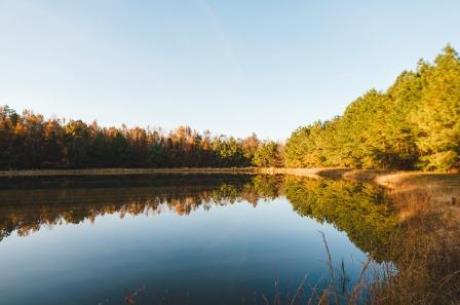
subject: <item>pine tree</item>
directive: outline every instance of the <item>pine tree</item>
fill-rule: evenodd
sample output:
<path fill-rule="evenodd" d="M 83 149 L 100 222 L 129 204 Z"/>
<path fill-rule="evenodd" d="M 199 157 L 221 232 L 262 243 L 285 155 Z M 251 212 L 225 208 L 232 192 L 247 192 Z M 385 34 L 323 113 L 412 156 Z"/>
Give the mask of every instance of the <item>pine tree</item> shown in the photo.
<path fill-rule="evenodd" d="M 458 55 L 452 47 L 447 46 L 442 54 L 437 57 L 434 65 L 424 69 L 422 77 L 423 83 L 423 87 L 421 101 L 421 105 L 415 116 L 415 120 L 419 125 L 417 145 L 421 151 L 422 156 L 423 168 L 429 169 L 448 170 L 456 169 L 460 168 L 460 75 L 460 60 Z"/>

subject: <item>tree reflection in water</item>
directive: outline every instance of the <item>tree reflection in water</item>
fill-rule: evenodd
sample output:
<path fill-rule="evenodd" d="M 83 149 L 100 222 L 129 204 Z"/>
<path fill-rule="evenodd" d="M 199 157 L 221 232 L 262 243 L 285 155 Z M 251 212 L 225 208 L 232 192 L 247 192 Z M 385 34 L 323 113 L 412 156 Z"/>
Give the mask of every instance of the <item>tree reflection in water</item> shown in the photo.
<path fill-rule="evenodd" d="M 236 202 L 247 202 L 255 206 L 261 200 L 274 199 L 280 196 L 286 196 L 298 214 L 314 218 L 318 221 L 332 224 L 341 231 L 346 231 L 353 242 L 365 251 L 379 254 L 386 240 L 394 230 L 397 222 L 390 207 L 385 202 L 382 190 L 371 185 L 331 180 L 321 180 L 284 176 L 231 176 L 207 176 L 157 177 L 142 180 L 136 179 L 120 187 L 119 183 L 111 184 L 111 180 L 98 183 L 90 183 L 85 186 L 81 181 L 65 181 L 51 187 L 32 188 L 24 190 L 10 189 L 0 191 L 0 239 L 4 238 L 15 231 L 22 237 L 45 226 L 49 227 L 66 223 L 78 224 L 86 220 L 94 222 L 98 216 L 117 213 L 122 217 L 129 215 L 148 214 L 155 215 L 169 210 L 179 215 L 188 215 L 198 208 L 210 209 L 217 205 L 230 205 Z"/>
<path fill-rule="evenodd" d="M 208 210 L 216 206 L 231 205 L 237 202 L 246 202 L 255 206 L 262 200 L 271 200 L 284 195 L 299 215 L 312 218 L 319 222 L 332 224 L 338 230 L 346 232 L 351 241 L 377 261 L 392 261 L 398 268 L 398 274 L 384 274 L 384 278 L 369 286 L 371 304 L 408 304 L 429 302 L 436 304 L 458 298 L 460 294 L 458 270 L 460 270 L 460 236 L 459 223 L 448 218 L 437 206 L 433 208 L 427 195 L 411 193 L 411 198 L 387 198 L 387 194 L 375 185 L 328 179 L 313 179 L 289 176 L 237 176 L 233 175 L 215 176 L 190 176 L 133 177 L 118 178 L 113 181 L 90 178 L 86 181 L 79 179 L 61 179 L 37 184 L 33 181 L 10 181 L 2 184 L 4 189 L 0 191 L 0 241 L 14 232 L 21 236 L 25 236 L 41 228 L 69 223 L 76 224 L 86 221 L 95 222 L 98 216 L 117 213 L 122 217 L 141 214 L 156 215 L 166 211 L 186 216 L 200 208 Z"/>

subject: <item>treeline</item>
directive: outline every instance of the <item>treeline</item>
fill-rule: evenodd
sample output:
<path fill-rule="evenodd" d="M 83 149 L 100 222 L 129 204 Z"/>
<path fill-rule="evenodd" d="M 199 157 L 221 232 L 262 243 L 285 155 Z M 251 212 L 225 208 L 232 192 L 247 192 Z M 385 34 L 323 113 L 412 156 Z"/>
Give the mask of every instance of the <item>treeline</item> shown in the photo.
<path fill-rule="evenodd" d="M 329 121 L 316 123 L 297 129 L 287 141 L 284 157 L 287 166 L 294 167 L 336 166 L 340 167 L 394 169 L 421 169 L 425 170 L 458 171 L 460 167 L 460 59 L 453 47 L 447 46 L 432 64 L 421 60 L 416 71 L 404 71 L 386 92 L 371 90 L 350 104 L 343 114 Z"/>
<path fill-rule="evenodd" d="M 41 115 L 25 110 L 21 115 L 7 106 L 0 107 L 0 169 L 92 168 L 155 167 L 241 167 L 250 166 L 273 167 L 279 166 L 294 167 L 334 167 L 460 171 L 460 58 L 454 49 L 448 45 L 432 64 L 421 60 L 416 71 L 404 71 L 386 92 L 371 90 L 350 104 L 343 114 L 328 121 L 314 123 L 294 131 L 284 147 L 273 141 L 260 141 L 255 134 L 243 139 L 220 135 L 214 136 L 208 132 L 200 133 L 188 127 L 180 127 L 173 131 L 166 133 L 159 129 L 101 127 L 95 122 L 88 124 L 80 120 L 46 119 Z"/>
<path fill-rule="evenodd" d="M 260 141 L 255 134 L 243 139 L 239 139 L 222 135 L 212 136 L 209 132 L 199 133 L 189 127 L 180 127 L 173 131 L 166 133 L 159 129 L 130 128 L 102 127 L 95 122 L 88 124 L 80 120 L 45 119 L 43 115 L 36 114 L 31 111 L 25 111 L 21 114 L 7 106 L 2 106 L 0 110 L 0 169 L 34 169 L 85 168 L 130 168 L 153 167 L 228 167 L 259 166 L 274 166 L 279 165 L 279 146 L 276 142 Z"/>

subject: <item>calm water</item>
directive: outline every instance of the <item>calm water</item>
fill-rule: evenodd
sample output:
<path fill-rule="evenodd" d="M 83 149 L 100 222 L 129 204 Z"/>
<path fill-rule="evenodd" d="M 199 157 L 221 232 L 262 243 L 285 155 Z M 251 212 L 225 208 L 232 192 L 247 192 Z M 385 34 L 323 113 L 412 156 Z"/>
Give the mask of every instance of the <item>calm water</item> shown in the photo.
<path fill-rule="evenodd" d="M 370 254 L 378 260 L 380 244 L 393 225 L 387 205 L 382 202 L 381 192 L 371 186 L 334 181 L 321 181 L 288 177 L 211 177 L 184 176 L 163 178 L 155 177 L 86 183 L 79 181 L 35 186 L 31 183 L 0 190 L 0 304 L 50 305 L 55 304 L 140 304 L 260 304 L 262 293 L 271 299 L 276 292 L 286 296 L 294 294 L 300 282 L 308 274 L 307 286 L 320 285 L 329 275 L 325 249 L 319 230 L 325 233 L 336 266 L 344 265 L 346 270 L 346 283 L 352 285 Z"/>

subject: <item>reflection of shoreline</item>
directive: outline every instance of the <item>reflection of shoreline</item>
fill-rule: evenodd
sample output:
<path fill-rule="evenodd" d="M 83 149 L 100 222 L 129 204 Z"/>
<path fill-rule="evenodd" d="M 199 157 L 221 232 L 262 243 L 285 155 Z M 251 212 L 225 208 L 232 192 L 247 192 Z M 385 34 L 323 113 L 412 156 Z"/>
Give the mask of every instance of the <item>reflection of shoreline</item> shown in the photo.
<path fill-rule="evenodd" d="M 121 215 L 160 214 L 165 208 L 179 215 L 188 215 L 201 206 L 207 209 L 219 205 L 226 205 L 242 201 L 256 205 L 259 199 L 273 199 L 281 195 L 285 196 L 299 215 L 311 217 L 317 221 L 332 224 L 336 229 L 346 232 L 351 241 L 361 249 L 371 254 L 374 259 L 386 260 L 388 244 L 399 235 L 399 228 L 410 220 L 406 215 L 420 215 L 420 205 L 412 203 L 420 203 L 419 197 L 402 200 L 395 200 L 394 195 L 392 205 L 386 200 L 386 192 L 372 184 L 365 184 L 339 179 L 310 179 L 306 177 L 270 175 L 246 176 L 221 175 L 217 176 L 203 175 L 192 176 L 158 176 L 147 179 L 135 178 L 105 180 L 73 178 L 55 180 L 58 185 L 36 189 L 9 189 L 0 191 L 0 240 L 15 231 L 24 236 L 39 229 L 44 225 L 50 226 L 68 223 L 77 224 L 85 220 L 93 221 L 97 216 L 117 213 Z M 429 202 L 423 202 L 421 207 L 430 207 Z M 433 209 L 423 209 L 427 213 L 432 213 Z"/>
<path fill-rule="evenodd" d="M 255 205 L 260 198 L 277 198 L 278 183 L 267 183 L 267 179 L 261 177 L 242 179 L 220 177 L 215 181 L 195 179 L 191 180 L 175 181 L 168 179 L 164 181 L 154 181 L 151 187 L 152 181 L 136 181 L 132 187 L 95 187 L 49 188 L 22 190 L 12 189 L 0 191 L 0 240 L 16 230 L 21 236 L 39 230 L 42 225 L 57 225 L 65 223 L 79 223 L 87 219 L 91 221 L 100 215 L 119 213 L 123 215 L 129 214 L 136 215 L 150 211 L 154 213 L 160 213 L 165 207 L 179 215 L 188 215 L 200 206 L 210 207 L 214 205 L 231 204 L 238 201 L 244 201 Z M 271 177 L 270 180 L 277 181 L 277 177 Z M 135 186 L 142 184 L 150 186 Z M 270 189 L 265 189 L 268 185 Z"/>
<path fill-rule="evenodd" d="M 373 303 L 378 304 L 411 304 L 418 300 L 427 300 L 434 295 L 445 301 L 457 297 L 460 277 L 451 276 L 460 268 L 460 226 L 452 212 L 456 209 L 433 199 L 433 188 L 415 188 L 408 192 L 384 191 L 375 185 L 359 183 L 341 179 L 309 179 L 304 177 L 268 175 L 252 176 L 167 176 L 144 179 L 133 178 L 98 181 L 75 180 L 61 181 L 55 185 L 43 185 L 38 189 L 8 189 L 0 191 L 0 241 L 15 231 L 22 236 L 38 230 L 43 226 L 92 221 L 99 216 L 118 213 L 122 218 L 126 215 L 159 214 L 166 209 L 180 215 L 187 215 L 199 208 L 207 209 L 220 205 L 227 205 L 242 201 L 256 205 L 259 199 L 273 199 L 284 195 L 299 215 L 310 217 L 319 222 L 332 224 L 337 230 L 346 232 L 351 241 L 374 260 L 394 262 L 399 272 L 395 274 L 384 274 L 378 286 L 369 286 L 370 293 L 377 298 L 393 300 L 393 303 Z M 442 188 L 438 187 L 437 191 L 442 193 Z M 83 187 L 88 181 L 90 186 Z"/>
<path fill-rule="evenodd" d="M 0 226 L 3 238 L 16 230 L 21 236 L 37 230 L 44 225 L 57 225 L 67 223 L 79 223 L 85 220 L 93 220 L 100 215 L 119 213 L 123 215 L 137 215 L 147 213 L 158 214 L 165 208 L 179 215 L 187 215 L 202 206 L 207 209 L 217 205 L 226 205 L 242 201 L 256 205 L 259 199 L 273 199 L 283 195 L 289 200 L 298 214 L 311 217 L 318 221 L 333 224 L 337 229 L 347 232 L 351 240 L 361 248 L 370 251 L 369 246 L 379 244 L 384 240 L 380 237 L 394 228 L 390 208 L 382 201 L 381 190 L 373 186 L 344 181 L 310 179 L 301 177 L 290 177 L 261 175 L 240 177 L 226 176 L 212 178 L 196 176 L 192 179 L 177 180 L 173 177 L 169 177 L 164 180 L 130 181 L 132 187 L 113 187 L 101 186 L 82 188 L 77 180 L 76 187 L 63 187 L 22 190 L 12 189 L 0 191 Z"/>
<path fill-rule="evenodd" d="M 22 170 L 0 171 L 0 188 L 13 188 L 17 185 L 37 184 L 46 185 L 50 182 L 62 179 L 99 180 L 120 180 L 133 179 L 137 180 L 148 179 L 152 177 L 172 177 L 186 179 L 195 176 L 208 177 L 212 179 L 216 176 L 232 176 L 237 177 L 259 175 L 288 175 L 318 179 L 323 178 L 343 179 L 349 181 L 374 183 L 394 192 L 401 193 L 430 190 L 433 200 L 445 202 L 460 202 L 460 175 L 431 172 L 381 170 L 365 169 L 335 168 L 271 168 L 249 167 L 238 167 L 222 168 L 205 167 L 201 168 L 118 168 L 96 169 L 70 169 L 48 170 Z"/>

